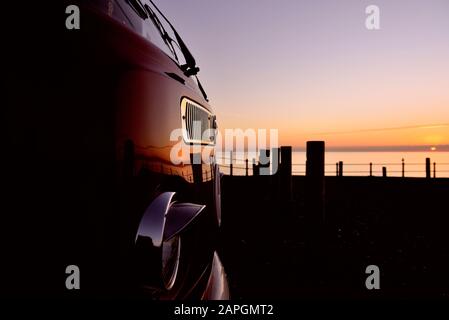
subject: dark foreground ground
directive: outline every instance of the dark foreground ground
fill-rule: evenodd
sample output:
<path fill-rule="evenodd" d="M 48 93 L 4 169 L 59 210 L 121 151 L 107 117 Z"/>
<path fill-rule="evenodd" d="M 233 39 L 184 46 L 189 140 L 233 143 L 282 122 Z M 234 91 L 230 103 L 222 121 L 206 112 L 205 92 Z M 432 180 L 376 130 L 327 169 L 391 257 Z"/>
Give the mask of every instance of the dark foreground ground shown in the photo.
<path fill-rule="evenodd" d="M 304 194 L 306 181 L 304 177 L 293 177 L 293 192 L 291 201 L 283 200 L 276 193 L 276 177 L 235 177 L 223 176 L 223 230 L 221 240 L 221 254 L 230 282 L 233 298 L 237 299 L 358 298 L 367 299 L 388 298 L 428 298 L 449 299 L 449 179 L 354 177 L 326 177 L 326 218 L 324 224 L 312 222 Z M 373 264 L 380 268 L 380 290 L 366 290 L 366 267 Z"/>

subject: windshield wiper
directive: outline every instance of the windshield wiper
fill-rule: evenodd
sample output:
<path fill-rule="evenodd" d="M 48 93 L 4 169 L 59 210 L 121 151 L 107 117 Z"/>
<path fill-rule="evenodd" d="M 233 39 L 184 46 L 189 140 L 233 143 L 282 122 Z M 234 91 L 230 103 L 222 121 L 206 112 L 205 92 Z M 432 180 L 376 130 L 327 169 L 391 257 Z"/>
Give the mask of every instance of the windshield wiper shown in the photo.
<path fill-rule="evenodd" d="M 197 75 L 200 70 L 193 56 L 180 36 L 174 27 L 171 23 L 154 3 L 152 0 L 149 0 L 152 5 L 163 18 L 171 28 L 176 39 L 176 41 L 170 37 L 159 19 L 152 9 L 146 4 L 143 6 L 139 0 L 127 0 L 128 3 L 143 20 L 150 18 L 158 30 L 162 38 L 174 55 L 175 59 L 179 62 L 176 52 L 172 44 L 175 43 L 181 51 L 184 57 L 186 63 L 180 66 L 185 76 L 189 77 L 191 76 L 195 76 L 200 90 L 206 101 L 209 101 L 206 93 L 202 85 L 197 76 Z"/>
<path fill-rule="evenodd" d="M 152 0 L 150 0 L 150 2 L 171 28 L 176 39 L 177 45 L 178 43 L 179 48 L 183 54 L 186 62 L 184 65 L 181 65 L 181 68 L 186 76 L 191 76 L 195 75 L 200 71 L 199 67 L 197 67 L 196 62 L 193 56 L 178 33 L 174 27 L 171 23 L 159 9 L 154 3 Z"/>
<path fill-rule="evenodd" d="M 148 16 L 139 0 L 125 0 L 136 13 L 138 16 L 144 20 L 147 18 L 148 18 Z"/>
<path fill-rule="evenodd" d="M 203 96 L 206 101 L 209 101 L 208 97 L 200 81 L 197 76 L 196 74 L 195 77 L 197 81 L 198 86 Z"/>
<path fill-rule="evenodd" d="M 173 54 L 176 60 L 179 64 L 179 60 L 177 56 L 176 51 L 173 46 L 173 42 L 179 46 L 176 42 L 177 41 L 173 40 L 167 32 L 157 16 L 151 8 L 146 4 L 145 3 L 144 7 L 149 17 L 158 30 L 162 38 Z"/>
<path fill-rule="evenodd" d="M 138 15 L 138 16 L 144 20 L 148 19 L 149 17 L 153 24 L 159 33 L 162 39 L 169 49 L 173 55 L 176 61 L 179 63 L 179 59 L 178 58 L 175 50 L 173 44 L 174 42 L 179 48 L 179 46 L 174 39 L 172 39 L 157 16 L 151 8 L 147 4 L 143 5 L 140 0 L 125 0 L 131 7 Z"/>

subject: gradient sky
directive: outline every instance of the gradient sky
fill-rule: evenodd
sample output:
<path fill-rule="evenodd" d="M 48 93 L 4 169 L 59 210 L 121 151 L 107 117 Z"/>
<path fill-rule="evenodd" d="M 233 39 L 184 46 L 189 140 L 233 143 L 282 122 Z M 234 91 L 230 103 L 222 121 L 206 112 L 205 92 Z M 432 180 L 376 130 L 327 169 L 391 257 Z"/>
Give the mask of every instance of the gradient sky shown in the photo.
<path fill-rule="evenodd" d="M 379 0 L 306 1 L 290 0 L 160 0 L 156 2 L 173 22 L 194 54 L 201 69 L 200 76 L 218 116 L 221 128 L 279 128 L 280 143 L 301 146 L 308 140 L 325 140 L 328 146 L 364 146 L 449 144 L 449 0 L 424 0 L 420 1 L 400 0 L 383 1 Z M 380 9 L 380 30 L 369 31 L 365 27 L 365 7 L 375 3 Z"/>

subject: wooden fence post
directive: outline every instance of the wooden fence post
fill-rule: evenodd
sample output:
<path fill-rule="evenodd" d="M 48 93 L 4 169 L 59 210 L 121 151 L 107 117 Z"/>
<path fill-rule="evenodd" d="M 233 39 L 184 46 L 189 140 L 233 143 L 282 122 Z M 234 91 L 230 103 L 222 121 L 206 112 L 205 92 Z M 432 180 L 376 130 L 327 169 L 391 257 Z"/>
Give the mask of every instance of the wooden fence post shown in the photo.
<path fill-rule="evenodd" d="M 320 223 L 325 221 L 325 208 L 324 206 L 325 200 L 325 145 L 324 141 L 307 141 L 306 158 L 306 198 L 308 212 L 311 216 L 310 217 L 312 223 Z"/>
<path fill-rule="evenodd" d="M 405 167 L 404 158 L 402 158 L 402 177 L 405 177 Z"/>
<path fill-rule="evenodd" d="M 233 153 L 234 152 L 230 151 L 230 176 L 233 176 Z"/>
<path fill-rule="evenodd" d="M 271 149 L 272 156 L 271 169 L 271 198 L 275 201 L 279 201 L 280 197 L 280 176 L 279 172 L 280 168 L 280 148 L 276 147 Z"/>
<path fill-rule="evenodd" d="M 430 169 L 430 158 L 426 158 L 426 178 L 430 178 L 431 177 L 430 172 L 431 172 Z"/>
<path fill-rule="evenodd" d="M 382 168 L 382 175 L 383 177 L 387 177 L 387 169 L 384 165 Z"/>
<path fill-rule="evenodd" d="M 369 167 L 369 176 L 372 177 L 372 162 L 370 162 Z"/>
<path fill-rule="evenodd" d="M 292 146 L 281 146 L 281 151 L 280 174 L 280 189 L 281 197 L 283 200 L 290 201 L 292 192 Z"/>
<path fill-rule="evenodd" d="M 271 169 L 271 173 L 272 175 L 276 175 L 278 173 L 280 162 L 280 148 L 272 148 L 272 158 Z"/>
<path fill-rule="evenodd" d="M 433 178 L 436 178 L 436 162 L 433 162 Z"/>
<path fill-rule="evenodd" d="M 257 176 L 259 175 L 258 164 L 257 166 L 256 161 L 253 157 L 252 164 L 253 176 Z"/>
<path fill-rule="evenodd" d="M 245 175 L 248 176 L 249 175 L 248 172 L 248 159 L 245 159 Z"/>
<path fill-rule="evenodd" d="M 262 149 L 260 150 L 259 151 L 259 174 L 262 175 L 270 175 L 270 150 L 268 149 Z"/>
<path fill-rule="evenodd" d="M 344 176 L 343 175 L 343 161 L 339 161 L 339 167 L 338 172 L 340 177 Z"/>

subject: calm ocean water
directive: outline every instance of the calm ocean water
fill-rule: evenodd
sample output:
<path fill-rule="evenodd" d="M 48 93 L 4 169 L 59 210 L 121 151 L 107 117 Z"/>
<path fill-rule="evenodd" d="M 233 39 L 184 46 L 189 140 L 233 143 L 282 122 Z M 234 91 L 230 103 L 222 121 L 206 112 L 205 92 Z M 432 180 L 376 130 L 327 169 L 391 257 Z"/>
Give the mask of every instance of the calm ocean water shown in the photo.
<path fill-rule="evenodd" d="M 387 167 L 387 176 L 402 176 L 402 159 L 404 159 L 404 168 L 406 177 L 425 177 L 425 160 L 428 156 L 431 160 L 431 173 L 433 177 L 433 165 L 435 161 L 436 177 L 449 177 L 449 152 L 439 152 L 435 151 L 423 152 L 334 152 L 330 151 L 325 153 L 326 175 L 336 175 L 336 163 L 340 161 L 344 163 L 343 169 L 344 175 L 361 176 L 369 176 L 369 163 L 373 163 L 373 175 L 382 175 L 382 166 Z M 306 152 L 294 151 L 292 160 L 293 166 L 292 170 L 294 175 L 305 175 L 305 170 Z M 243 158 L 243 154 L 237 154 L 234 160 L 233 174 L 238 175 L 245 175 L 245 162 L 239 159 Z M 223 163 L 221 170 L 224 174 L 229 174 L 229 168 L 227 164 Z M 249 163 L 249 174 L 251 174 L 251 160 Z"/>

